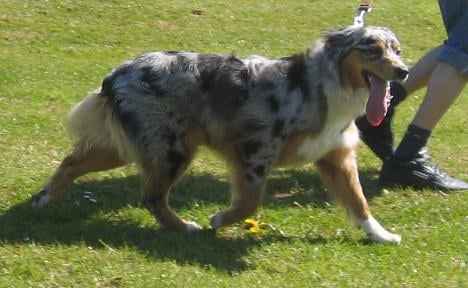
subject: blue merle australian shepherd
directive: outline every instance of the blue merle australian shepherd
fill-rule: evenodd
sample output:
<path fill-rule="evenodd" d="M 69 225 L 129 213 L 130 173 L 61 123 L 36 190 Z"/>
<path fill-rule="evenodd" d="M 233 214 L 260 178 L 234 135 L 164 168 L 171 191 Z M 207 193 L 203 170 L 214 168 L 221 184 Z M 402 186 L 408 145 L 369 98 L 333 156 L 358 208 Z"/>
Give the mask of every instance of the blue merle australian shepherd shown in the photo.
<path fill-rule="evenodd" d="M 394 33 L 384 27 L 370 27 L 360 28 L 351 26 L 343 29 L 328 32 L 312 47 L 303 53 L 279 59 L 269 59 L 254 55 L 243 59 L 230 55 L 178 52 L 158 52 L 148 53 L 118 67 L 105 78 L 100 89 L 91 94 L 73 108 L 69 116 L 69 130 L 75 141 L 74 148 L 48 180 L 41 191 L 33 196 L 33 203 L 40 206 L 56 200 L 66 185 L 78 177 L 93 171 L 102 171 L 135 162 L 140 169 L 143 183 L 143 203 L 163 226 L 190 231 L 201 229 L 198 224 L 181 219 L 168 205 L 169 190 L 189 166 L 199 146 L 204 145 L 219 153 L 232 167 L 232 202 L 229 208 L 212 216 L 210 223 L 214 230 L 237 222 L 252 214 L 258 206 L 265 188 L 268 175 L 273 168 L 314 161 L 326 187 L 346 209 L 351 217 L 370 239 L 379 242 L 400 243 L 401 237 L 384 229 L 371 214 L 359 181 L 355 152 L 359 136 L 353 120 L 365 112 L 370 123 L 378 125 L 385 115 L 389 99 L 388 80 L 403 80 L 409 71 L 399 58 L 400 45 Z"/>

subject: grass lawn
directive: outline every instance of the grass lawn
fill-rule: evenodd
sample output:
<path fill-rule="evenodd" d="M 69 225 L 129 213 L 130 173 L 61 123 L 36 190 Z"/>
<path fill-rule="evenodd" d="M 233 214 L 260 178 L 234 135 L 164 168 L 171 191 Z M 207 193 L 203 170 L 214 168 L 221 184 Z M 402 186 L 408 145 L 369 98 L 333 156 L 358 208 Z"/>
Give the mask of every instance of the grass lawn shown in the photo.
<path fill-rule="evenodd" d="M 30 195 L 36 192 L 69 150 L 70 142 L 65 136 L 64 119 L 71 106 L 100 84 L 104 76 L 114 67 L 145 52 L 155 50 L 181 50 L 227 53 L 234 52 L 241 56 L 260 54 L 270 57 L 286 56 L 303 50 L 326 30 L 351 24 L 358 1 L 179 1 L 72 1 L 2 0 L 0 8 L 0 287 L 379 287 L 467 287 L 468 197 L 466 193 L 445 194 L 431 190 L 386 189 L 378 184 L 377 175 L 381 164 L 364 145 L 359 150 L 361 179 L 373 212 L 384 226 L 401 234 L 404 240 L 399 246 L 371 244 L 365 241 L 365 234 L 351 226 L 342 208 L 328 199 L 313 165 L 277 171 L 272 174 L 262 206 L 253 218 L 265 223 L 263 233 L 252 234 L 240 224 L 215 233 L 206 231 L 192 235 L 160 228 L 140 203 L 138 176 L 134 167 L 87 175 L 72 184 L 59 202 L 44 209 L 32 209 Z M 432 47 L 443 41 L 445 35 L 436 1 L 417 0 L 411 1 L 376 1 L 374 10 L 367 18 L 368 24 L 390 26 L 399 36 L 403 46 L 403 58 L 410 65 Z M 171 192 L 171 205 L 183 216 L 207 227 L 209 215 L 226 207 L 229 203 L 228 178 L 224 164 L 207 151 L 201 151 L 189 172 Z M 434 132 L 430 144 L 433 160 L 452 175 L 468 180 L 468 116 L 468 90 L 466 89 Z M 395 120 L 395 132 L 399 140 L 424 95 L 422 90 L 402 104 Z M 85 192 L 91 192 L 97 203 L 84 199 Z"/>

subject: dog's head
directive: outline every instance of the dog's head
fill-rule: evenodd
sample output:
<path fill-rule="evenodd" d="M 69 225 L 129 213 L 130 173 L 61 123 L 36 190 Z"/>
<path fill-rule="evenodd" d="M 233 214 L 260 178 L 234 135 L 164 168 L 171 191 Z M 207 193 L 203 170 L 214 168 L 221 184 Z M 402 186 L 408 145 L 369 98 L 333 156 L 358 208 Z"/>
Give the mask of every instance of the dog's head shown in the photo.
<path fill-rule="evenodd" d="M 370 123 L 377 126 L 383 119 L 386 113 L 391 97 L 388 91 L 389 86 L 388 81 L 395 80 L 401 81 L 405 79 L 409 72 L 407 67 L 400 58 L 400 44 L 395 34 L 387 28 L 383 27 L 360 27 L 350 26 L 343 29 L 331 31 L 327 32 L 325 36 L 325 48 L 327 52 L 333 60 L 338 62 L 340 66 L 341 76 L 344 84 L 353 88 L 366 87 L 369 89 L 369 98 L 366 110 L 367 117 Z"/>

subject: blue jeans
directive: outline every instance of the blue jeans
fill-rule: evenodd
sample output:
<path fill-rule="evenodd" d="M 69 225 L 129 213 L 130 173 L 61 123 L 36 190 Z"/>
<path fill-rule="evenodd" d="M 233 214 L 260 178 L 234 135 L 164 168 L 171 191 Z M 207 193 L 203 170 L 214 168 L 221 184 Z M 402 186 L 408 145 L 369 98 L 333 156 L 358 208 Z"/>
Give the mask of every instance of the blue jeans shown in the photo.
<path fill-rule="evenodd" d="M 444 43 L 444 47 L 438 57 L 440 61 L 450 64 L 460 70 L 464 75 L 468 75 L 468 0 L 439 0 L 439 4 L 442 16 L 447 33 L 448 38 Z"/>

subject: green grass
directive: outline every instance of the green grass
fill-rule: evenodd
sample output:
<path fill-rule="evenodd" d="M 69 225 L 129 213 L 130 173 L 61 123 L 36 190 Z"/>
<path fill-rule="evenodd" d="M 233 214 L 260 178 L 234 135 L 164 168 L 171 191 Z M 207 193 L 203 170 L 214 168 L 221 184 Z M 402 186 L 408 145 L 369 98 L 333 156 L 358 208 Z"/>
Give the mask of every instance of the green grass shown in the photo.
<path fill-rule="evenodd" d="M 70 143 L 66 136 L 63 121 L 69 108 L 101 83 L 101 79 L 115 66 L 146 51 L 159 50 L 186 50 L 228 53 L 233 51 L 239 55 L 259 54 L 276 57 L 298 52 L 314 41 L 322 31 L 350 24 L 358 1 L 119 1 L 27 1 L 3 0 L 0 8 L 0 287 L 188 287 L 422 287 L 463 287 L 467 281 L 467 224 L 468 198 L 466 193 L 442 194 L 434 191 L 386 190 L 376 183 L 380 162 L 363 146 L 359 151 L 361 176 L 373 213 L 388 228 L 402 234 L 404 240 L 400 246 L 375 245 L 364 241 L 365 235 L 350 225 L 342 208 L 330 203 L 312 165 L 273 172 L 262 206 L 254 217 L 268 225 L 263 234 L 251 235 L 240 224 L 221 231 L 216 235 L 208 231 L 191 235 L 160 228 L 139 203 L 138 177 L 133 167 L 88 175 L 76 181 L 58 203 L 45 209 L 31 209 L 30 195 L 39 189 L 69 149 Z M 445 37 L 436 1 L 376 1 L 374 12 L 367 17 L 368 24 L 389 26 L 400 36 L 403 46 L 403 56 L 410 65 Z M 226 207 L 229 201 L 228 178 L 224 165 L 207 151 L 202 151 L 188 174 L 171 193 L 171 205 L 183 216 L 207 226 L 209 215 Z M 430 144 L 434 160 L 454 176 L 468 179 L 467 94 L 466 89 L 434 132 Z M 395 124 L 396 137 L 400 138 L 423 97 L 423 91 L 401 104 Z M 95 204 L 83 198 L 84 191 L 91 191 L 99 203 Z M 277 198 L 278 193 L 289 193 L 289 197 Z"/>

